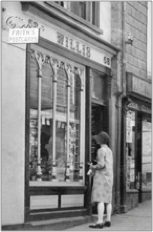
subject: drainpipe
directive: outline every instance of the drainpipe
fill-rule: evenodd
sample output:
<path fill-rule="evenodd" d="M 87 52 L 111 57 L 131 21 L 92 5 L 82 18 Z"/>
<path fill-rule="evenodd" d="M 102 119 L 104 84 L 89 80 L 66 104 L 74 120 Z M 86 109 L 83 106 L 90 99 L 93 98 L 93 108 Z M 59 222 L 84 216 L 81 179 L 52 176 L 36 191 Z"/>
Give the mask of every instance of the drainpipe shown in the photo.
<path fill-rule="evenodd" d="M 125 3 L 123 0 L 122 5 L 122 50 L 119 54 L 118 52 L 117 59 L 118 63 L 117 65 L 118 87 L 118 94 L 116 99 L 117 119 L 117 153 L 116 168 L 117 172 L 116 185 L 116 213 L 120 213 L 127 212 L 126 201 L 126 165 L 125 146 L 123 141 L 125 141 L 125 137 L 124 133 L 125 129 L 125 116 L 121 114 L 125 113 L 124 112 L 124 107 L 123 103 L 126 98 L 126 57 L 125 36 L 124 37 L 125 30 Z M 120 61 L 122 65 L 122 71 L 120 71 Z"/>

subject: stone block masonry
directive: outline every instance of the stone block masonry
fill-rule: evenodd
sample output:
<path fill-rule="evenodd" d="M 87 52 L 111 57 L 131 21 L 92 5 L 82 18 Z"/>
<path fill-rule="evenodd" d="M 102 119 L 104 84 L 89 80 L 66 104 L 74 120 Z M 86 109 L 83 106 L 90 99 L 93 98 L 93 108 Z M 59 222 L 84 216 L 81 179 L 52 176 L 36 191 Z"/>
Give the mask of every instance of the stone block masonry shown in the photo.
<path fill-rule="evenodd" d="M 129 32 L 130 33 L 134 36 L 133 46 L 129 45 L 126 45 L 126 60 L 127 62 L 126 71 L 130 72 L 143 78 L 147 78 L 147 3 L 145 2 L 141 2 L 135 1 L 133 2 L 129 1 L 131 2 L 126 2 L 126 11 L 125 18 L 126 16 L 125 36 L 127 36 Z"/>

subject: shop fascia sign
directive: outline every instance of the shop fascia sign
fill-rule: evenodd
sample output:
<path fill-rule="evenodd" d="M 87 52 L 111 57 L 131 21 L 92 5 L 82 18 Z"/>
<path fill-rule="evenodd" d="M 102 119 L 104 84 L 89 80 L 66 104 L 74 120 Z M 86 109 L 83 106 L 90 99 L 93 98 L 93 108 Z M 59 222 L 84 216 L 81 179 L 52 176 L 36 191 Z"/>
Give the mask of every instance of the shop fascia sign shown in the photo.
<path fill-rule="evenodd" d="M 98 52 L 93 48 L 89 45 L 86 44 L 86 43 L 73 38 L 72 37 L 60 32 L 57 32 L 57 43 L 67 49 L 80 55 L 85 57 L 86 58 L 93 60 L 97 62 L 98 60 L 94 60 L 99 57 L 99 61 L 105 66 L 110 67 L 111 67 L 111 58 L 107 55 L 101 52 L 100 57 L 99 56 L 99 52 Z"/>
<path fill-rule="evenodd" d="M 142 79 L 138 77 L 131 75 L 133 76 L 128 76 L 128 80 L 130 78 L 131 80 L 127 82 L 128 84 L 128 91 L 131 92 L 135 93 L 148 98 L 151 98 L 152 85 L 151 82 L 149 82 L 144 79 Z"/>
<path fill-rule="evenodd" d="M 12 29 L 9 29 L 9 34 L 8 43 L 20 44 L 33 43 L 38 43 L 39 41 L 39 29 L 37 28 L 16 28 Z"/>
<path fill-rule="evenodd" d="M 151 97 L 151 83 L 150 83 L 135 76 L 133 76 L 132 81 L 133 91 L 146 97 L 152 98 Z"/>
<path fill-rule="evenodd" d="M 148 113 L 152 114 L 151 113 L 151 108 L 148 107 L 144 105 L 140 105 L 134 102 L 132 102 L 128 104 L 128 108 L 135 110 L 142 111 Z"/>

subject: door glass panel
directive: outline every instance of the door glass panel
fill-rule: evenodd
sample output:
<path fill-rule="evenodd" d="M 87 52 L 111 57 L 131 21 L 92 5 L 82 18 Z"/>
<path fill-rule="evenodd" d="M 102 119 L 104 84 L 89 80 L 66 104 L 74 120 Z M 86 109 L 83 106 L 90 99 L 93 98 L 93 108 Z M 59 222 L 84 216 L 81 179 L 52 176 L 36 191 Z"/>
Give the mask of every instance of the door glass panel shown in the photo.
<path fill-rule="evenodd" d="M 105 102 L 107 98 L 107 87 L 106 89 L 104 74 L 95 70 L 92 70 L 92 96 L 94 98 L 102 101 Z"/>
<path fill-rule="evenodd" d="M 93 136 L 101 132 L 102 131 L 108 132 L 108 118 L 107 116 L 108 110 L 106 106 L 103 106 L 98 104 L 92 103 L 92 126 L 91 124 L 92 128 L 92 136 Z M 93 138 L 92 140 L 92 145 L 91 149 L 92 157 L 93 162 L 96 158 L 97 152 L 98 147 L 99 149 L 99 144 L 98 146 Z"/>

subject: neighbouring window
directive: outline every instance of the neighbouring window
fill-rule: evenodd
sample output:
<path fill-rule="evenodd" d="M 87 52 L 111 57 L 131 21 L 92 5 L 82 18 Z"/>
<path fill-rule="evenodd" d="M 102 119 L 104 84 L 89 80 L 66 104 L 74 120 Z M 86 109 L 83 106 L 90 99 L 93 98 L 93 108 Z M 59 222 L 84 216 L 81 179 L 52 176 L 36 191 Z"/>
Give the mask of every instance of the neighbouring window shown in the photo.
<path fill-rule="evenodd" d="M 29 164 L 30 181 L 41 181 L 67 183 L 83 184 L 84 178 L 83 174 L 84 166 L 84 144 L 83 121 L 84 91 L 82 85 L 82 81 L 84 78 L 84 67 L 81 66 L 81 68 L 74 64 L 69 64 L 69 62 L 60 59 L 43 49 L 38 48 L 34 44 L 31 48 L 31 56 L 29 64 L 30 74 L 29 76 L 30 80 L 30 104 L 29 109 L 30 115 Z"/>
<path fill-rule="evenodd" d="M 82 2 L 76 1 L 71 1 L 73 2 L 67 1 L 69 2 L 54 2 L 61 6 L 65 8 L 67 11 L 72 13 L 80 17 L 81 18 L 86 20 L 92 24 L 98 27 L 99 27 L 99 12 L 100 8 L 99 6 L 99 2 L 95 2 L 89 1 L 90 2 L 84 1 L 80 1 Z"/>

